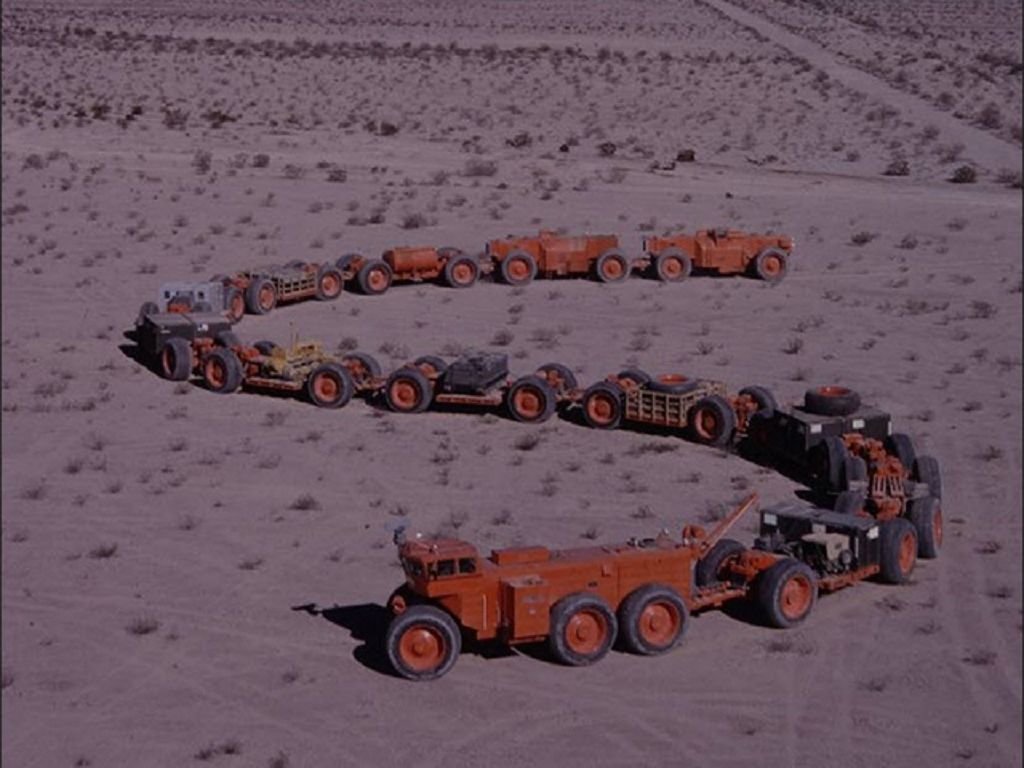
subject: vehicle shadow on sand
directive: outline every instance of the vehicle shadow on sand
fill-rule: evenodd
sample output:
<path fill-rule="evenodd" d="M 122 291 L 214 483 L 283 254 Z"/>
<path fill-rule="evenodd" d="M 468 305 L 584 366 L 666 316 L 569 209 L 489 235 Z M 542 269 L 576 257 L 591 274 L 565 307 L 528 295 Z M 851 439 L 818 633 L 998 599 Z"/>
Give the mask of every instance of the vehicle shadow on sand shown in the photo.
<path fill-rule="evenodd" d="M 353 659 L 372 671 L 394 677 L 399 677 L 388 661 L 384 648 L 384 637 L 393 614 L 386 606 L 370 603 L 360 603 L 349 605 L 321 608 L 314 604 L 292 606 L 292 611 L 301 611 L 313 616 L 323 618 L 336 626 L 349 632 L 351 638 L 362 643 L 353 650 Z M 484 658 L 499 658 L 515 655 L 515 651 L 494 644 L 472 643 L 465 640 L 461 651 Z"/>

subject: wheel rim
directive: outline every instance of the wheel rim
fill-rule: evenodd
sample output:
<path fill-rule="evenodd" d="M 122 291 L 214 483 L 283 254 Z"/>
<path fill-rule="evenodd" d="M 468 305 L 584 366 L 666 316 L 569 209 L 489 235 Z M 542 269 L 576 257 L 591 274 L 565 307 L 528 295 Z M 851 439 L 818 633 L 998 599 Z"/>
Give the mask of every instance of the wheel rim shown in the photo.
<path fill-rule="evenodd" d="M 402 661 L 407 667 L 417 672 L 426 672 L 436 669 L 442 664 L 447 653 L 447 645 L 441 632 L 433 627 L 422 625 L 416 625 L 403 632 L 399 644 L 399 654 Z"/>
<path fill-rule="evenodd" d="M 509 260 L 507 268 L 507 274 L 512 281 L 517 282 L 527 279 L 530 274 L 530 270 L 529 265 L 525 259 L 519 257 Z"/>
<path fill-rule="evenodd" d="M 329 297 L 337 296 L 340 291 L 341 284 L 337 277 L 333 274 L 327 274 L 322 277 L 320 285 L 322 293 Z"/>
<path fill-rule="evenodd" d="M 707 440 L 715 439 L 718 435 L 720 430 L 720 420 L 715 412 L 709 408 L 701 408 L 696 411 L 694 418 L 694 427 L 695 431 L 700 438 Z"/>
<path fill-rule="evenodd" d="M 681 618 L 676 606 L 666 601 L 652 601 L 645 606 L 639 618 L 639 632 L 644 641 L 653 647 L 664 647 L 670 645 L 678 635 L 681 625 Z"/>
<path fill-rule="evenodd" d="M 268 311 L 273 308 L 275 300 L 275 291 L 273 287 L 269 285 L 265 285 L 260 288 L 258 296 L 261 309 Z"/>
<path fill-rule="evenodd" d="M 382 269 L 377 268 L 369 271 L 367 282 L 371 289 L 375 292 L 379 292 L 385 290 L 387 286 L 387 277 Z"/>
<path fill-rule="evenodd" d="M 218 357 L 212 357 L 206 362 L 204 374 L 207 381 L 213 388 L 222 388 L 225 384 L 227 376 L 226 366 Z"/>
<path fill-rule="evenodd" d="M 411 379 L 401 378 L 394 381 L 389 390 L 392 403 L 400 410 L 412 410 L 419 404 L 420 394 L 419 388 Z"/>
<path fill-rule="evenodd" d="M 453 282 L 458 285 L 467 285 L 472 282 L 475 272 L 471 264 L 461 262 L 454 265 L 451 271 Z"/>
<path fill-rule="evenodd" d="M 765 257 L 762 261 L 761 266 L 763 274 L 768 277 L 774 277 L 779 275 L 782 271 L 783 266 L 782 261 L 777 255 L 772 254 Z"/>
<path fill-rule="evenodd" d="M 236 320 L 241 319 L 244 314 L 245 308 L 245 303 L 242 296 L 237 294 L 232 297 L 230 304 L 230 311 L 232 318 Z"/>
<path fill-rule="evenodd" d="M 610 394 L 603 392 L 599 392 L 591 395 L 588 399 L 586 405 L 586 412 L 592 421 L 600 425 L 610 425 L 614 420 L 618 410 L 618 403 Z"/>
<path fill-rule="evenodd" d="M 539 417 L 543 412 L 545 403 L 543 395 L 540 391 L 531 386 L 522 386 L 515 391 L 512 400 L 513 407 L 517 414 L 526 419 L 533 420 Z"/>
<path fill-rule="evenodd" d="M 161 364 L 163 372 L 166 377 L 170 377 L 174 373 L 176 366 L 176 355 L 172 347 L 168 346 L 163 349 L 161 356 Z"/>
<path fill-rule="evenodd" d="M 670 280 L 679 278 L 684 273 L 683 265 L 680 259 L 676 257 L 669 257 L 661 261 L 660 271 L 663 277 Z"/>
<path fill-rule="evenodd" d="M 565 632 L 566 645 L 575 653 L 585 656 L 591 655 L 601 649 L 608 635 L 607 621 L 597 610 L 585 609 L 573 615 L 568 622 Z"/>
<path fill-rule="evenodd" d="M 809 610 L 813 597 L 813 583 L 805 574 L 796 574 L 785 582 L 780 592 L 779 599 L 779 607 L 782 614 L 789 620 L 795 620 L 800 618 Z"/>
<path fill-rule="evenodd" d="M 936 548 L 941 547 L 943 536 L 943 521 L 941 509 L 942 508 L 936 507 L 932 522 L 932 532 L 934 543 Z"/>
<path fill-rule="evenodd" d="M 609 258 L 604 261 L 601 269 L 603 277 L 608 280 L 615 280 L 621 278 L 624 273 L 624 266 L 620 260 L 616 258 Z"/>
<path fill-rule="evenodd" d="M 339 396 L 341 389 L 340 385 L 334 376 L 326 373 L 322 373 L 315 376 L 313 382 L 313 391 L 319 401 L 333 402 Z"/>
<path fill-rule="evenodd" d="M 916 559 L 917 542 L 911 532 L 909 531 L 902 535 L 899 542 L 898 559 L 901 573 L 905 575 L 909 573 L 912 569 Z"/>

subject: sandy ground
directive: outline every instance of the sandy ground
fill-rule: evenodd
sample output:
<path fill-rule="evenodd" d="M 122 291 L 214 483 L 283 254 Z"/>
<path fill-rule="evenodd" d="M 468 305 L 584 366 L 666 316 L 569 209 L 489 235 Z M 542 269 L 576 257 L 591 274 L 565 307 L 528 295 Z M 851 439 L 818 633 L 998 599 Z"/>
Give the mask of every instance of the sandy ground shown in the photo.
<path fill-rule="evenodd" d="M 224 3 L 6 3 L 3 12 L 3 490 L 3 762 L 19 766 L 343 765 L 738 765 L 757 755 L 778 766 L 1020 765 L 1021 755 L 1021 388 L 1020 5 L 990 1 L 957 18 L 958 2 L 872 4 L 877 31 L 847 3 L 709 3 L 621 4 L 610 13 L 591 3 L 453 4 L 404 12 L 404 4 Z M 243 340 L 309 338 L 375 353 L 388 368 L 420 353 L 501 348 L 517 374 L 558 359 L 589 383 L 626 364 L 769 387 L 794 402 L 810 384 L 843 381 L 886 410 L 945 468 L 947 537 L 941 559 L 920 564 L 911 586 L 862 585 L 822 600 L 804 626 L 783 634 L 718 611 L 697 616 L 681 649 L 654 660 L 614 653 L 592 669 L 564 669 L 532 654 L 464 655 L 446 679 L 416 686 L 383 673 L 372 643 L 378 606 L 401 580 L 390 541 L 395 526 L 455 533 L 486 548 L 524 542 L 566 546 L 622 539 L 710 519 L 753 488 L 768 502 L 791 498 L 800 486 L 775 472 L 668 435 L 592 431 L 560 418 L 537 429 L 485 414 L 392 415 L 359 401 L 329 414 L 296 400 L 242 394 L 226 397 L 159 379 L 119 349 L 138 307 L 164 280 L 198 278 L 246 265 L 421 243 L 480 250 L 486 238 L 548 227 L 618 233 L 635 253 L 644 233 L 715 225 L 787 232 L 798 240 L 792 272 L 777 288 L 745 278 L 602 286 L 587 280 L 539 282 L 521 291 L 486 282 L 464 293 L 427 285 L 292 306 L 238 326 Z M 843 30 L 877 39 L 876 68 Z M 956 54 L 986 76 L 934 70 Z M 895 50 L 916 58 L 902 79 L 890 71 Z M 960 165 L 975 168 L 976 184 L 947 182 Z M 1002 104 L 998 122 L 980 115 L 988 99 Z M 907 176 L 883 175 L 897 159 L 907 160 Z M 673 164 L 677 151 L 693 148 L 698 162 Z"/>

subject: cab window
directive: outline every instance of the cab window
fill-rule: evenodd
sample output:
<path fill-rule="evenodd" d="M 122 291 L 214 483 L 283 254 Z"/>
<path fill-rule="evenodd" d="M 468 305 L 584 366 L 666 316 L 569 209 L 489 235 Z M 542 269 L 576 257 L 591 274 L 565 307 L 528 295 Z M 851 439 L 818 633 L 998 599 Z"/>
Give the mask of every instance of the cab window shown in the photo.
<path fill-rule="evenodd" d="M 446 560 L 441 560 L 436 563 L 436 575 L 439 577 L 451 576 L 455 574 L 455 561 L 450 559 Z"/>
<path fill-rule="evenodd" d="M 458 562 L 459 574 L 471 574 L 476 572 L 477 566 L 475 558 L 461 558 Z"/>

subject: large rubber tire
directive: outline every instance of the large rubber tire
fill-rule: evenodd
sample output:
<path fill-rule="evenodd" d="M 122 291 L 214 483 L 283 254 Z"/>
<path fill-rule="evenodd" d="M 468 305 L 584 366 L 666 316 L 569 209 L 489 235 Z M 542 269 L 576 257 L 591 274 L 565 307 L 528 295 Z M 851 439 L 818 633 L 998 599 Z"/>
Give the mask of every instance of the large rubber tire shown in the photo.
<path fill-rule="evenodd" d="M 621 380 L 627 380 L 637 387 L 641 387 L 645 386 L 651 382 L 653 377 L 644 370 L 636 368 L 627 368 L 622 370 L 617 374 L 617 378 Z"/>
<path fill-rule="evenodd" d="M 328 264 L 321 266 L 317 274 L 316 293 L 316 298 L 321 301 L 327 301 L 336 300 L 341 294 L 343 290 L 344 280 L 342 273 L 335 267 Z"/>
<path fill-rule="evenodd" d="M 907 472 L 911 474 L 916 457 L 916 450 L 912 438 L 904 433 L 893 433 L 885 438 L 884 447 L 889 454 L 897 457 Z"/>
<path fill-rule="evenodd" d="M 745 551 L 746 547 L 738 541 L 730 539 L 720 539 L 697 563 L 695 569 L 695 583 L 698 588 L 708 587 L 720 583 L 719 573 L 725 561 Z"/>
<path fill-rule="evenodd" d="M 809 460 L 811 472 L 822 489 L 828 491 L 840 491 L 841 487 L 846 460 L 849 456 L 849 452 L 842 438 L 835 436 L 828 436 L 811 449 Z"/>
<path fill-rule="evenodd" d="M 537 275 L 537 265 L 533 256 L 526 251 L 513 250 L 500 262 L 499 271 L 502 281 L 509 285 L 516 286 L 523 286 L 529 284 Z"/>
<path fill-rule="evenodd" d="M 277 345 L 270 341 L 266 340 L 261 340 L 254 343 L 253 347 L 264 356 L 268 356 L 272 355 L 273 351 L 277 346 Z"/>
<path fill-rule="evenodd" d="M 547 363 L 538 368 L 537 375 L 546 380 L 559 396 L 564 395 L 578 387 L 578 384 L 574 374 L 567 366 L 559 363 Z"/>
<path fill-rule="evenodd" d="M 880 569 L 879 578 L 883 583 L 896 584 L 905 583 L 909 578 L 916 562 L 918 546 L 917 532 L 913 524 L 905 518 L 897 517 L 882 523 L 880 527 Z"/>
<path fill-rule="evenodd" d="M 638 588 L 628 595 L 619 608 L 618 623 L 623 645 L 630 652 L 643 655 L 658 655 L 668 652 L 680 644 L 689 626 L 689 611 L 677 591 L 662 584 L 650 584 Z"/>
<path fill-rule="evenodd" d="M 863 490 L 846 490 L 837 495 L 834 505 L 834 511 L 840 514 L 855 515 L 861 512 L 864 508 L 868 494 Z"/>
<path fill-rule="evenodd" d="M 393 411 L 401 413 L 417 413 L 425 411 L 432 403 L 433 389 L 431 383 L 421 370 L 415 367 L 405 366 L 395 371 L 388 377 L 384 390 L 385 400 L 389 408 Z"/>
<path fill-rule="evenodd" d="M 614 429 L 620 425 L 624 409 L 624 392 L 619 386 L 611 382 L 602 381 L 590 386 L 585 392 L 580 402 L 584 420 L 590 427 L 600 429 Z"/>
<path fill-rule="evenodd" d="M 340 408 L 347 404 L 352 398 L 355 388 L 353 381 L 347 369 L 338 363 L 322 363 L 313 369 L 306 381 L 305 389 L 308 399 L 316 406 L 326 408 Z"/>
<path fill-rule="evenodd" d="M 506 408 L 509 414 L 514 420 L 525 423 L 540 423 L 548 420 L 555 413 L 557 401 L 557 394 L 544 378 L 534 375 L 529 375 L 520 378 L 511 385 L 506 393 L 505 402 Z"/>
<path fill-rule="evenodd" d="M 678 248 L 668 248 L 652 257 L 653 270 L 658 279 L 664 282 L 680 282 L 689 277 L 692 272 L 692 258 Z"/>
<path fill-rule="evenodd" d="M 787 273 L 789 256 L 786 252 L 774 247 L 768 247 L 761 251 L 755 258 L 753 262 L 753 270 L 755 275 L 762 280 L 771 283 L 777 283 L 783 279 Z"/>
<path fill-rule="evenodd" d="M 242 365 L 234 351 L 225 347 L 215 347 L 205 357 L 202 362 L 202 372 L 204 383 L 210 391 L 220 394 L 229 394 L 238 390 L 242 383 L 243 377 Z"/>
<path fill-rule="evenodd" d="M 443 376 L 448 368 L 448 364 L 443 358 L 433 355 L 424 355 L 417 358 L 412 362 L 414 366 L 423 370 L 425 375 L 439 378 Z"/>
<path fill-rule="evenodd" d="M 391 666 L 399 676 L 416 681 L 436 679 L 447 673 L 454 665 L 461 650 L 461 631 L 454 619 L 445 611 L 430 605 L 412 605 L 392 619 L 386 631 L 384 641 L 386 655 Z"/>
<path fill-rule="evenodd" d="M 688 423 L 692 437 L 697 442 L 702 444 L 721 447 L 727 445 L 733 437 L 737 426 L 735 413 L 729 402 L 719 395 L 710 395 L 700 399 L 691 408 L 688 414 Z"/>
<path fill-rule="evenodd" d="M 465 255 L 460 254 L 449 257 L 444 266 L 443 276 L 445 284 L 450 287 L 459 289 L 472 287 L 478 280 L 480 271 L 479 264 L 472 258 Z"/>
<path fill-rule="evenodd" d="M 918 455 L 912 464 L 911 477 L 915 481 L 927 484 L 931 495 L 938 499 L 942 499 L 942 479 L 940 466 L 936 458 L 928 455 Z"/>
<path fill-rule="evenodd" d="M 845 491 L 855 488 L 859 484 L 867 480 L 868 474 L 867 464 L 861 456 L 847 455 L 843 463 L 841 475 L 840 490 Z"/>
<path fill-rule="evenodd" d="M 840 386 L 823 386 L 807 390 L 804 399 L 804 409 L 808 412 L 813 414 L 831 416 L 844 416 L 852 414 L 860 408 L 861 403 L 859 394 L 853 390 Z"/>
<path fill-rule="evenodd" d="M 698 386 L 698 382 L 680 374 L 660 374 L 647 382 L 646 388 L 651 391 L 656 392 L 675 395 L 682 395 L 694 391 Z"/>
<path fill-rule="evenodd" d="M 766 418 L 772 418 L 778 407 L 777 401 L 770 389 L 757 385 L 751 385 L 741 389 L 739 394 L 748 396 L 756 402 L 758 406 L 756 413 Z"/>
<path fill-rule="evenodd" d="M 756 601 L 765 621 L 771 626 L 778 628 L 789 628 L 802 623 L 813 608 L 818 596 L 817 580 L 813 571 L 804 563 L 791 558 L 784 558 L 773 565 L 759 576 L 756 583 Z"/>
<path fill-rule="evenodd" d="M 622 283 L 630 276 L 630 267 L 629 262 L 623 253 L 617 249 L 611 249 L 601 254 L 594 263 L 594 272 L 597 280 L 604 283 Z"/>
<path fill-rule="evenodd" d="M 264 315 L 273 310 L 277 302 L 277 291 L 272 281 L 266 278 L 258 278 L 251 281 L 245 292 L 245 304 L 249 313 L 257 315 Z"/>
<path fill-rule="evenodd" d="M 193 365 L 193 355 L 191 345 L 184 339 L 175 337 L 168 340 L 161 350 L 159 357 L 160 372 L 164 378 L 175 381 L 183 381 L 190 378 Z"/>
<path fill-rule="evenodd" d="M 917 555 L 923 559 L 932 559 L 937 558 L 941 549 L 943 538 L 943 518 L 941 508 L 941 500 L 933 495 L 911 500 L 908 504 L 908 512 L 907 517 L 916 530 L 918 541 Z"/>
<path fill-rule="evenodd" d="M 241 339 L 232 331 L 222 331 L 216 335 L 214 341 L 217 346 L 224 347 L 242 347 Z"/>
<path fill-rule="evenodd" d="M 224 309 L 228 320 L 233 323 L 239 322 L 244 316 L 246 309 L 245 299 L 241 292 L 234 286 L 227 286 L 224 292 Z"/>
<path fill-rule="evenodd" d="M 352 352 L 344 355 L 341 360 L 342 365 L 345 366 L 357 388 L 365 387 L 382 375 L 382 370 L 378 361 L 369 354 L 360 352 Z"/>
<path fill-rule="evenodd" d="M 617 620 L 607 603 L 599 596 L 588 593 L 575 593 L 561 599 L 551 608 L 549 646 L 552 656 L 561 663 L 572 666 L 584 666 L 592 664 L 604 657 L 614 644 L 617 634 Z"/>
<path fill-rule="evenodd" d="M 390 288 L 393 275 L 391 267 L 385 261 L 374 259 L 364 263 L 357 273 L 357 283 L 362 293 L 366 295 L 380 295 L 384 293 Z"/>

